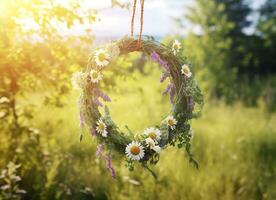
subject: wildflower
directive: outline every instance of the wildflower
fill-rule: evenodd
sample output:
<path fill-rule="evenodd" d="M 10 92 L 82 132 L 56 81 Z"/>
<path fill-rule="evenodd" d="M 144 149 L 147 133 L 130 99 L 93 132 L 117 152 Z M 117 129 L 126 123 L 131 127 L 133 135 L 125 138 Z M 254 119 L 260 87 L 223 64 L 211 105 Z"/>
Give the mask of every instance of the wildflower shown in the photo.
<path fill-rule="evenodd" d="M 149 137 L 145 139 L 145 140 L 147 147 L 149 147 L 151 150 L 155 145 L 155 141 L 151 138 Z"/>
<path fill-rule="evenodd" d="M 174 130 L 177 123 L 177 121 L 173 116 L 169 116 L 165 119 L 167 126 L 168 126 L 173 130 Z"/>
<path fill-rule="evenodd" d="M 157 145 L 155 145 L 152 149 L 157 153 L 159 154 L 161 151 L 161 147 Z"/>
<path fill-rule="evenodd" d="M 173 83 L 169 83 L 166 88 L 163 92 L 163 94 L 162 92 L 163 96 L 167 94 L 168 92 L 170 95 L 170 102 L 173 104 L 175 93 L 175 87 Z"/>
<path fill-rule="evenodd" d="M 175 55 L 178 53 L 181 48 L 181 43 L 177 40 L 175 40 L 172 46 L 172 50 Z"/>
<path fill-rule="evenodd" d="M 95 95 L 95 96 L 100 97 L 104 100 L 104 101 L 109 102 L 111 101 L 110 97 L 104 93 L 99 89 L 98 88 L 94 88 L 93 91 Z"/>
<path fill-rule="evenodd" d="M 103 137 L 107 137 L 108 131 L 107 133 L 107 129 L 106 131 L 107 127 L 105 123 L 104 123 L 102 119 L 99 119 L 97 123 L 95 124 L 97 124 L 96 131 L 102 135 Z"/>
<path fill-rule="evenodd" d="M 95 70 L 91 70 L 90 73 L 90 78 L 92 83 L 98 83 L 101 79 L 102 81 L 103 75 L 101 73 Z"/>
<path fill-rule="evenodd" d="M 184 64 L 181 69 L 181 73 L 189 78 L 192 76 L 192 72 L 191 72 L 189 67 L 187 66 L 189 65 Z"/>
<path fill-rule="evenodd" d="M 145 135 L 155 141 L 157 141 L 161 139 L 161 133 L 159 129 L 154 128 L 150 127 L 152 128 L 148 128 L 144 131 L 144 135 Z"/>
<path fill-rule="evenodd" d="M 97 146 L 96 155 L 99 159 L 102 155 L 103 147 L 103 145 L 102 144 L 98 144 Z"/>
<path fill-rule="evenodd" d="M 156 52 L 152 52 L 151 55 L 152 60 L 153 60 L 159 64 L 159 65 L 163 67 L 166 72 L 169 72 L 169 66 L 167 62 L 161 59 L 161 57 Z"/>
<path fill-rule="evenodd" d="M 157 153 L 159 154 L 161 151 L 161 147 L 157 145 L 157 142 L 153 140 L 153 139 L 149 137 L 148 139 L 147 137 L 145 141 L 148 147 L 153 150 Z"/>
<path fill-rule="evenodd" d="M 194 101 L 194 98 L 193 97 L 189 97 L 188 99 L 187 106 L 188 109 L 191 113 L 194 109 L 195 103 Z"/>
<path fill-rule="evenodd" d="M 102 68 L 103 67 L 109 64 L 110 55 L 104 50 L 100 50 L 96 51 L 94 56 L 96 64 L 100 67 Z"/>
<path fill-rule="evenodd" d="M 115 178 L 116 176 L 115 171 L 113 167 L 111 162 L 111 158 L 109 154 L 107 155 L 106 155 L 105 159 L 106 163 L 106 167 L 109 171 L 111 175 L 112 178 Z"/>
<path fill-rule="evenodd" d="M 145 154 L 144 151 L 143 147 L 142 146 L 139 142 L 133 141 L 131 143 L 126 146 L 125 152 L 128 158 L 130 158 L 132 160 L 139 160 L 143 158 Z"/>

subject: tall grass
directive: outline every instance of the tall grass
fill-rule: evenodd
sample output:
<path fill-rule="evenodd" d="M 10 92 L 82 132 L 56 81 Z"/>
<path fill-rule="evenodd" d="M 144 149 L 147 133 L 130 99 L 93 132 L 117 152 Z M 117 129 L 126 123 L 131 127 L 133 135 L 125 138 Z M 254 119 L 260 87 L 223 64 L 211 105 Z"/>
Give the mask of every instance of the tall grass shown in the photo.
<path fill-rule="evenodd" d="M 77 121 L 77 108 L 76 103 L 77 93 L 72 93 L 66 100 L 67 105 L 62 109 L 42 106 L 35 123 L 41 130 L 44 143 L 43 148 L 49 152 L 50 157 L 47 167 L 44 189 L 38 196 L 42 199 L 164 199 L 201 199 L 208 200 L 221 199 L 225 200 L 236 199 L 276 199 L 276 179 L 275 175 L 276 167 L 276 115 L 268 115 L 259 108 L 246 108 L 239 104 L 228 106 L 216 101 L 206 103 L 202 117 L 193 122 L 194 131 L 193 146 L 192 150 L 200 165 L 199 171 L 189 165 L 187 158 L 183 151 L 175 148 L 169 148 L 161 153 L 161 160 L 154 169 L 158 175 L 158 180 L 154 179 L 150 174 L 137 165 L 134 172 L 128 172 L 124 166 L 124 159 L 113 154 L 113 163 L 117 171 L 117 179 L 113 180 L 105 169 L 104 159 L 97 159 L 95 155 L 95 143 L 89 133 L 85 134 L 84 140 L 80 143 L 78 139 L 80 131 Z M 158 81 L 158 70 L 148 69 L 154 76 L 144 76 L 139 73 L 134 73 L 133 77 L 126 80 L 118 79 L 119 88 L 114 88 L 109 92 L 113 100 L 109 105 L 112 116 L 123 130 L 127 124 L 131 130 L 138 134 L 145 128 L 158 122 L 169 113 L 169 99 L 161 96 L 163 86 Z"/>

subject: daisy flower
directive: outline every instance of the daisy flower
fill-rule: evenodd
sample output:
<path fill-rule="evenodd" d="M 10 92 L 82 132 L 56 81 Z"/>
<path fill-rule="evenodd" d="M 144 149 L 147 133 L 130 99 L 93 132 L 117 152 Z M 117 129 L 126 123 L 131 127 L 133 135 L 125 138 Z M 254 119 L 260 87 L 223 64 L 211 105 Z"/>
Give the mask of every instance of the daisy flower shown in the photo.
<path fill-rule="evenodd" d="M 146 144 L 149 148 L 153 150 L 157 153 L 159 154 L 161 151 L 161 147 L 157 145 L 156 144 L 154 140 L 149 137 L 150 138 L 146 138 L 145 143 L 146 141 Z"/>
<path fill-rule="evenodd" d="M 181 68 L 181 73 L 189 78 L 192 76 L 192 71 L 191 73 L 190 69 L 188 65 L 184 64 Z"/>
<path fill-rule="evenodd" d="M 133 141 L 131 143 L 126 146 L 125 152 L 128 158 L 130 158 L 132 160 L 137 160 L 137 161 L 143 158 L 145 154 L 144 151 L 143 147 L 142 146 L 139 142 Z"/>
<path fill-rule="evenodd" d="M 104 50 L 99 50 L 97 51 L 96 51 L 94 56 L 96 64 L 100 67 L 103 67 L 109 64 L 110 55 Z"/>
<path fill-rule="evenodd" d="M 145 139 L 145 140 L 147 147 L 149 147 L 151 150 L 155 145 L 155 141 L 151 138 L 149 137 Z"/>
<path fill-rule="evenodd" d="M 159 129 L 154 128 L 150 127 L 152 128 L 148 128 L 144 131 L 144 135 L 145 135 L 155 141 L 157 141 L 161 139 L 161 133 Z"/>
<path fill-rule="evenodd" d="M 157 153 L 159 154 L 161 151 L 161 147 L 157 145 L 155 145 L 152 149 Z"/>
<path fill-rule="evenodd" d="M 168 126 L 173 130 L 174 130 L 177 123 L 177 121 L 173 116 L 169 116 L 165 119 L 167 126 Z"/>
<path fill-rule="evenodd" d="M 96 131 L 102 135 L 103 137 L 107 137 L 108 132 L 107 132 L 106 128 L 107 129 L 106 125 L 103 121 L 102 119 L 99 119 L 96 124 L 97 124 L 96 129 Z"/>
<path fill-rule="evenodd" d="M 92 83 L 98 83 L 101 79 L 102 81 L 103 75 L 101 73 L 95 70 L 91 70 L 90 73 L 90 78 Z"/>
<path fill-rule="evenodd" d="M 172 50 L 175 55 L 178 53 L 181 48 L 181 43 L 177 40 L 175 40 L 172 46 Z"/>

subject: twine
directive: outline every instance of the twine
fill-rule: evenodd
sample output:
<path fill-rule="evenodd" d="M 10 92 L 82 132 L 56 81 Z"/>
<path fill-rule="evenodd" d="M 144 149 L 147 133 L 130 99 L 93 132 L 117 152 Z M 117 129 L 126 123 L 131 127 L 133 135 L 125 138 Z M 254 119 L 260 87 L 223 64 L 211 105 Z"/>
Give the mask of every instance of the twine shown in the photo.
<path fill-rule="evenodd" d="M 144 12 L 144 0 L 140 0 L 140 9 L 141 7 L 140 16 L 140 30 L 139 32 L 137 44 L 138 44 L 138 48 L 140 48 L 141 44 L 143 28 L 144 18 L 143 20 Z M 133 0 L 132 16 L 131 23 L 131 37 L 133 37 L 134 31 L 134 23 L 136 8 L 137 0 Z"/>

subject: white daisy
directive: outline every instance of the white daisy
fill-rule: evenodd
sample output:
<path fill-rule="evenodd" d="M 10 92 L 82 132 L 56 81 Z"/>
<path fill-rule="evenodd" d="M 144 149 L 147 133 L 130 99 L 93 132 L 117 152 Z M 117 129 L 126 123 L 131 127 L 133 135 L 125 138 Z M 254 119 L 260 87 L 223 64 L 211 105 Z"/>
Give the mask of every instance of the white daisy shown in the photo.
<path fill-rule="evenodd" d="M 172 116 L 168 116 L 165 120 L 165 121 L 167 125 L 168 126 L 173 130 L 174 130 L 177 123 L 177 120 Z"/>
<path fill-rule="evenodd" d="M 142 146 L 139 142 L 133 141 L 131 143 L 126 146 L 125 152 L 128 158 L 132 159 L 133 160 L 137 160 L 137 161 L 143 158 L 145 154 L 144 151 L 143 147 Z"/>
<path fill-rule="evenodd" d="M 103 67 L 109 64 L 110 55 L 104 50 L 99 50 L 97 51 L 96 51 L 94 56 L 96 64 L 100 67 Z"/>
<path fill-rule="evenodd" d="M 190 70 L 189 66 L 185 64 L 184 64 L 181 69 L 181 73 L 189 78 L 192 76 L 192 72 Z"/>
<path fill-rule="evenodd" d="M 104 137 L 107 137 L 108 132 L 107 132 L 106 128 L 107 129 L 106 125 L 103 121 L 102 119 L 99 119 L 96 124 L 97 124 L 96 129 L 96 131 Z"/>
<path fill-rule="evenodd" d="M 146 138 L 145 140 L 146 144 L 149 148 L 153 150 L 157 153 L 159 154 L 161 150 L 161 147 L 157 145 L 156 144 L 156 143 L 153 139 L 149 137 L 150 138 Z"/>
<path fill-rule="evenodd" d="M 91 82 L 96 83 L 98 83 L 101 79 L 102 81 L 103 75 L 101 73 L 95 70 L 91 70 L 90 72 L 90 76 Z"/>
<path fill-rule="evenodd" d="M 144 136 L 145 134 L 148 138 L 149 137 L 155 141 L 157 141 L 161 139 L 161 134 L 160 130 L 152 127 L 151 128 L 147 128 L 144 132 Z"/>
<path fill-rule="evenodd" d="M 82 89 L 80 88 L 84 87 L 86 79 L 85 76 L 85 74 L 81 72 L 77 72 L 73 74 L 71 79 L 72 85 L 74 89 Z"/>
<path fill-rule="evenodd" d="M 159 154 L 161 151 L 161 147 L 157 145 L 155 145 L 152 149 L 157 153 Z"/>
<path fill-rule="evenodd" d="M 181 48 L 181 43 L 177 40 L 175 40 L 172 46 L 172 50 L 175 55 L 178 53 Z"/>
<path fill-rule="evenodd" d="M 156 145 L 155 141 L 151 138 L 149 137 L 145 139 L 145 140 L 147 147 L 149 147 L 151 149 Z"/>

